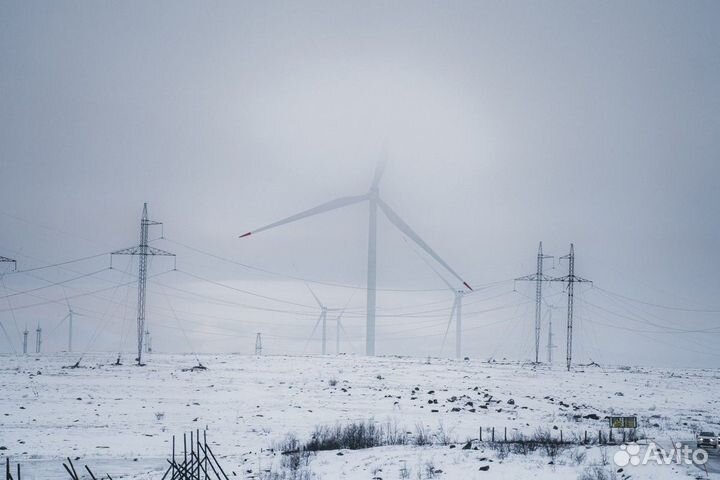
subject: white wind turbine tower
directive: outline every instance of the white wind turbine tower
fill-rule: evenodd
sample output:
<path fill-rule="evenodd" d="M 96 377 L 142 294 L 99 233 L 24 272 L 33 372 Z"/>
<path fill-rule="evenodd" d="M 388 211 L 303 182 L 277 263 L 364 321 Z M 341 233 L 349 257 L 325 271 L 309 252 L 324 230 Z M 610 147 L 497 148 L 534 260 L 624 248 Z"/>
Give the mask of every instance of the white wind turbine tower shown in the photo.
<path fill-rule="evenodd" d="M 454 317 L 455 318 L 456 334 L 455 350 L 457 359 L 462 359 L 462 300 L 465 294 L 465 291 L 454 287 L 443 277 L 438 272 L 438 276 L 441 278 L 448 288 L 454 295 L 454 299 L 441 349 L 444 348 L 444 344 L 451 325 Z"/>
<path fill-rule="evenodd" d="M 73 338 L 73 319 L 75 315 L 79 315 L 72 309 L 72 307 L 66 295 L 65 298 L 68 309 L 68 314 L 62 319 L 58 327 L 67 319 L 69 324 L 68 339 L 68 352 L 72 352 Z"/>
<path fill-rule="evenodd" d="M 366 354 L 370 356 L 375 355 L 376 284 L 377 234 L 377 213 L 378 207 L 384 213 L 388 220 L 406 236 L 412 240 L 446 270 L 470 290 L 472 289 L 453 269 L 392 210 L 381 198 L 379 192 L 379 185 L 384 169 L 384 162 L 378 164 L 369 192 L 361 195 L 342 197 L 325 203 L 244 234 L 240 238 L 248 236 L 305 218 L 351 205 L 367 201 L 369 206 L 368 241 L 367 291 L 366 348 Z"/>

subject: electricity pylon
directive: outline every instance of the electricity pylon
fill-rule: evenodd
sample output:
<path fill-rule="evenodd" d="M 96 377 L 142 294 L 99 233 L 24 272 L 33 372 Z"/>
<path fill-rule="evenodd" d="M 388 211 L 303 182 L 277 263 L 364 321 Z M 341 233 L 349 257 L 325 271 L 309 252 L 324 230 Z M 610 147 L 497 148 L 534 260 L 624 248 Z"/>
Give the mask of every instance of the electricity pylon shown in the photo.
<path fill-rule="evenodd" d="M 552 313 L 554 308 L 555 307 L 549 306 L 547 311 L 548 321 L 548 329 L 547 352 L 547 363 L 552 366 L 553 358 L 553 349 L 558 348 L 553 342 L 552 317 Z"/>
<path fill-rule="evenodd" d="M 29 332 L 27 329 L 27 326 L 26 326 L 24 331 L 23 332 L 23 354 L 26 355 L 27 355 L 28 336 Z"/>
<path fill-rule="evenodd" d="M 568 275 L 551 279 L 551 281 L 567 282 L 567 294 L 568 298 L 567 311 L 566 367 L 569 372 L 572 364 L 573 330 L 574 289 L 574 283 L 592 283 L 592 281 L 585 279 L 574 274 L 574 265 L 575 261 L 574 244 L 570 244 L 570 252 L 567 256 L 560 257 L 560 260 L 568 260 Z"/>
<path fill-rule="evenodd" d="M 4 256 L 0 256 L 0 263 L 13 263 L 13 270 L 17 270 L 16 269 L 17 264 L 15 260 Z M 5 334 L 10 345 L 14 352 L 16 352 L 13 343 L 4 326 L 1 322 L 0 326 Z M 0 273 L 0 279 L 4 275 L 4 271 Z M 10 304 L 10 300 L 8 298 L 8 304 Z M 10 306 L 12 310 L 12 306 L 10 305 Z"/>
<path fill-rule="evenodd" d="M 255 355 L 258 356 L 262 355 L 262 340 L 261 333 L 258 332 L 256 335 L 255 346 Z"/>
<path fill-rule="evenodd" d="M 140 239 L 140 244 L 136 246 L 121 250 L 115 251 L 110 255 L 133 255 L 139 257 L 138 286 L 137 319 L 137 365 L 142 366 L 142 359 L 144 339 L 145 335 L 149 336 L 149 332 L 146 327 L 145 316 L 147 269 L 147 256 L 170 256 L 175 257 L 175 254 L 154 247 L 148 246 L 148 234 L 150 226 L 162 225 L 161 222 L 149 220 L 147 210 L 147 203 L 144 203 L 143 211 L 141 220 Z"/>
<path fill-rule="evenodd" d="M 42 327 L 41 329 L 39 322 L 36 331 L 36 352 L 34 352 L 38 354 L 41 352 L 42 338 Z"/>
<path fill-rule="evenodd" d="M 551 278 L 543 274 L 543 260 L 554 257 L 548 255 L 544 255 L 542 249 L 542 241 L 540 241 L 538 249 L 537 258 L 536 273 L 514 279 L 517 281 L 534 281 L 536 285 L 536 297 L 535 320 L 535 363 L 539 363 L 540 339 L 541 328 L 542 288 L 542 283 L 551 280 Z"/>

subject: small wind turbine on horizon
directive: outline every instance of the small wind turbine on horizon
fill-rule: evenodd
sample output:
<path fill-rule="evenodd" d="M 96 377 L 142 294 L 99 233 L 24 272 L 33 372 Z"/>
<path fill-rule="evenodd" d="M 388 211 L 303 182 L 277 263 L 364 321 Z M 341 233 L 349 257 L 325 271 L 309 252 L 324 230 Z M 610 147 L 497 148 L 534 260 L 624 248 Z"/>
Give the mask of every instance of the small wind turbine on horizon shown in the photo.
<path fill-rule="evenodd" d="M 72 353 L 73 343 L 73 321 L 75 316 L 83 316 L 74 311 L 66 294 L 65 297 L 68 312 L 57 325 L 52 331 L 51 334 L 61 327 L 66 320 L 68 320 L 68 344 L 67 351 Z"/>
<path fill-rule="evenodd" d="M 340 342 L 341 330 L 345 334 L 347 340 L 347 332 L 344 327 L 342 323 L 342 318 L 345 312 L 347 304 L 340 312 L 336 318 L 335 317 L 336 323 L 336 355 L 340 355 Z M 354 352 L 354 347 L 352 347 L 352 342 L 351 342 L 351 347 Z"/>
<path fill-rule="evenodd" d="M 321 352 L 324 356 L 327 352 L 326 346 L 327 336 L 327 317 L 328 309 L 320 300 L 307 283 L 306 286 L 320 308 L 320 314 L 314 326 L 311 334 L 306 344 L 307 349 L 307 345 L 315 334 L 316 331 L 319 324 L 322 324 L 321 329 L 321 344 L 322 342 Z"/>
<path fill-rule="evenodd" d="M 322 347 L 321 351 L 323 355 L 327 354 L 327 319 L 329 311 L 338 310 L 328 308 L 319 298 L 308 284 L 306 282 L 306 286 L 320 308 L 320 314 L 307 341 L 305 348 L 307 348 L 307 345 L 314 336 L 319 325 L 321 325 L 321 339 Z M 339 310 L 340 314 L 335 318 L 336 324 L 336 354 L 340 354 L 340 329 L 344 331 L 344 327 L 342 327 L 341 319 L 347 306 L 347 305 Z"/>
<path fill-rule="evenodd" d="M 69 324 L 68 337 L 68 352 L 72 352 L 73 338 L 73 321 L 74 315 L 78 314 L 73 310 L 68 298 L 65 296 L 66 303 L 68 308 L 68 314 L 63 318 L 58 326 L 62 325 L 63 322 L 67 319 Z"/>
<path fill-rule="evenodd" d="M 473 290 L 468 284 L 387 204 L 381 198 L 379 192 L 379 184 L 384 171 L 384 161 L 377 165 L 371 187 L 367 193 L 360 195 L 343 197 L 333 200 L 249 232 L 239 236 L 242 238 L 286 224 L 312 216 L 355 204 L 367 201 L 369 206 L 368 241 L 367 291 L 366 316 L 366 355 L 371 356 L 375 355 L 375 330 L 376 308 L 377 270 L 377 211 L 379 207 L 387 219 L 407 237 L 412 240 L 448 272 L 462 283 L 469 290 Z"/>

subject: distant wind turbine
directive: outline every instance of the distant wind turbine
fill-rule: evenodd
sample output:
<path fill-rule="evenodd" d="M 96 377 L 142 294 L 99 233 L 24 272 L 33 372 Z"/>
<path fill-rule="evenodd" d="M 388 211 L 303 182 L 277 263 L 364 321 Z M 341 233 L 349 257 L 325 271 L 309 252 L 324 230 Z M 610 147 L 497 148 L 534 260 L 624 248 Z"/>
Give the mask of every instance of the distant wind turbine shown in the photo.
<path fill-rule="evenodd" d="M 340 342 L 341 330 L 347 336 L 347 332 L 346 332 L 342 323 L 342 318 L 345 312 L 347 304 L 340 312 L 336 318 L 336 354 L 339 355 L 340 353 Z"/>
<path fill-rule="evenodd" d="M 384 161 L 377 166 L 369 192 L 362 195 L 342 197 L 322 204 L 294 215 L 241 235 L 242 238 L 289 223 L 312 216 L 366 201 L 369 205 L 368 244 L 367 291 L 366 348 L 366 355 L 371 356 L 375 355 L 375 337 L 377 265 L 377 212 L 378 206 L 392 224 L 406 236 L 412 240 L 446 270 L 461 282 L 468 290 L 472 289 L 431 247 L 380 198 L 379 191 L 379 184 L 384 171 Z"/>
<path fill-rule="evenodd" d="M 73 321 L 75 316 L 84 316 L 79 314 L 73 310 L 68 298 L 66 294 L 65 296 L 68 312 L 57 325 L 53 330 L 51 334 L 56 330 L 61 327 L 67 319 L 69 324 L 68 337 L 68 352 L 72 352 L 73 346 Z"/>
<path fill-rule="evenodd" d="M 347 303 L 342 309 L 330 309 L 323 303 L 308 284 L 306 282 L 306 286 L 320 308 L 320 314 L 314 326 L 311 334 L 306 344 L 305 349 L 315 333 L 317 329 L 321 324 L 322 353 L 323 355 L 327 354 L 327 327 L 328 311 L 339 311 L 338 316 L 334 319 L 336 322 L 336 353 L 340 354 L 340 330 L 344 331 L 341 321 L 343 315 L 347 307 Z"/>
<path fill-rule="evenodd" d="M 67 318 L 69 322 L 68 343 L 68 352 L 72 352 L 73 336 L 73 318 L 76 312 L 74 312 L 67 296 L 65 294 L 65 298 L 68 308 L 68 312 L 61 322 L 61 325 Z"/>
<path fill-rule="evenodd" d="M 320 308 L 320 314 L 314 326 L 311 334 L 308 340 L 308 344 L 311 338 L 312 339 L 319 324 L 322 323 L 321 331 L 322 333 L 322 353 L 324 356 L 327 352 L 326 344 L 327 342 L 327 317 L 328 309 L 320 300 L 307 283 L 306 286 L 312 295 L 316 302 Z"/>

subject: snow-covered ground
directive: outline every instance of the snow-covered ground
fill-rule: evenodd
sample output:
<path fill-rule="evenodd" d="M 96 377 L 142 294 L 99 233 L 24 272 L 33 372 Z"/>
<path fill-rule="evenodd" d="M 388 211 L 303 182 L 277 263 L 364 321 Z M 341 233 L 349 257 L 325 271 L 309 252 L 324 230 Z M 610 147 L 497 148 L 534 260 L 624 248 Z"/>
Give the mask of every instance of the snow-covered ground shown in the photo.
<path fill-rule="evenodd" d="M 154 354 L 143 368 L 131 365 L 113 366 L 114 358 L 108 354 L 86 355 L 81 368 L 66 369 L 76 358 L 64 355 L 0 356 L 0 454 L 24 465 L 24 478 L 63 479 L 62 459 L 69 456 L 115 478 L 160 478 L 170 454 L 172 435 L 207 427 L 208 438 L 223 465 L 238 478 L 257 478 L 258 472 L 278 467 L 279 455 L 269 449 L 292 433 L 302 441 L 310 438 L 315 426 L 373 419 L 380 423 L 397 425 L 400 430 L 415 433 L 418 426 L 451 444 L 426 446 L 403 445 L 351 451 L 326 451 L 310 457 L 307 469 L 322 479 L 403 479 L 403 468 L 411 478 L 477 479 L 554 478 L 576 479 L 605 453 L 610 459 L 609 471 L 617 448 L 584 447 L 569 449 L 553 462 L 541 454 L 503 456 L 483 443 L 473 443 L 471 449 L 461 449 L 469 439 L 478 439 L 480 427 L 487 441 L 493 426 L 498 438 L 520 432 L 530 434 L 542 427 L 559 436 L 608 434 L 606 415 L 638 415 L 642 434 L 662 444 L 691 439 L 698 429 L 720 431 L 718 370 L 577 367 L 571 374 L 561 369 L 518 364 L 397 357 L 319 356 L 312 357 L 219 355 L 199 357 L 207 371 L 187 370 L 197 363 L 193 356 Z M 652 466 L 627 467 L 617 478 L 693 478 L 702 472 L 692 466 Z"/>

